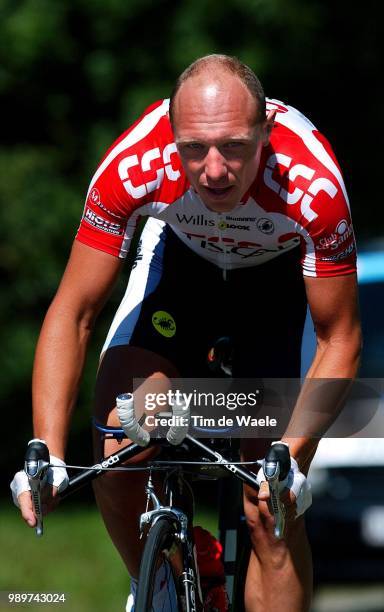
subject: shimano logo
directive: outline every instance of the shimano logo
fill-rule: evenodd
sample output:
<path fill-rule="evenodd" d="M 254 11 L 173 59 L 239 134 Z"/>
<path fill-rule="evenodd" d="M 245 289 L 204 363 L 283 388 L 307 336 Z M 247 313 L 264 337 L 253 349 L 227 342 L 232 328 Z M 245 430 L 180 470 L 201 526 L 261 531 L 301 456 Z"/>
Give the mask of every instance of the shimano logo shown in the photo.
<path fill-rule="evenodd" d="M 237 222 L 237 221 L 245 223 L 246 222 L 255 222 L 256 218 L 257 217 L 234 217 L 227 215 L 226 218 L 229 221 L 233 221 Z"/>

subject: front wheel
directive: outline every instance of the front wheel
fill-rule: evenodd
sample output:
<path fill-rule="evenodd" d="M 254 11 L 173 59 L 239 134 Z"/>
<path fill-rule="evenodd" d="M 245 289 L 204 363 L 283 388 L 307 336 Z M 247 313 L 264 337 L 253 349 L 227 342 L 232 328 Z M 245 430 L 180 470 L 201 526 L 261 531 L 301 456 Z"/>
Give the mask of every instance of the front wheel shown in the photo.
<path fill-rule="evenodd" d="M 156 586 L 160 587 L 167 605 L 166 609 L 175 612 L 196 612 L 195 593 L 195 585 L 193 580 L 184 585 L 183 589 L 176 588 L 172 568 L 169 556 L 176 542 L 175 533 L 175 528 L 171 521 L 166 518 L 159 518 L 150 529 L 145 546 L 141 562 L 139 578 L 135 604 L 135 612 L 156 612 L 157 608 L 154 598 L 154 589 L 157 571 L 161 566 L 164 583 Z"/>

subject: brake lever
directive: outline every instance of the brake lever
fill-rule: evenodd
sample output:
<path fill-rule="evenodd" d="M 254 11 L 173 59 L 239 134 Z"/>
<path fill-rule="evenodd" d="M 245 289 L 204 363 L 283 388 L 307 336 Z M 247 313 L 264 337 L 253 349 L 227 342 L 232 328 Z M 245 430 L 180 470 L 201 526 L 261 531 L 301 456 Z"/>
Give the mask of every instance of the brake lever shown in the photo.
<path fill-rule="evenodd" d="M 47 446 L 43 440 L 34 439 L 29 442 L 25 457 L 24 470 L 27 475 L 31 493 L 34 512 L 37 522 L 35 530 L 38 537 L 43 536 L 43 516 L 41 502 L 41 487 L 49 467 L 50 459 L 49 451 Z"/>
<path fill-rule="evenodd" d="M 269 485 L 271 505 L 275 523 L 274 530 L 274 534 L 277 539 L 283 539 L 285 527 L 285 507 L 280 498 L 280 488 L 279 483 L 286 479 L 289 472 L 291 463 L 288 444 L 281 442 L 274 442 L 271 446 L 263 462 L 263 469 L 265 477 Z"/>

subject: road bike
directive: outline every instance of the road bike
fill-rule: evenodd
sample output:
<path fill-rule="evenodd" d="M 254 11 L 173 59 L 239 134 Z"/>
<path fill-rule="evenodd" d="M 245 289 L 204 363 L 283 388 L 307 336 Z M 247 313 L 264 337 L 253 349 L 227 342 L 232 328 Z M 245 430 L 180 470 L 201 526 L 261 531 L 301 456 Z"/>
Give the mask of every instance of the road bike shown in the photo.
<path fill-rule="evenodd" d="M 193 511 L 194 503 L 190 480 L 204 478 L 223 479 L 221 513 L 219 519 L 220 537 L 223 547 L 223 557 L 226 570 L 226 581 L 230 604 L 229 610 L 236 612 L 244 611 L 244 578 L 250 545 L 244 518 L 241 513 L 228 513 L 228 505 L 233 506 L 225 496 L 228 492 L 228 480 L 245 483 L 258 491 L 257 473 L 260 467 L 258 462 L 240 462 L 238 456 L 238 445 L 231 439 L 209 439 L 204 443 L 196 437 L 175 427 L 171 427 L 165 438 L 147 440 L 147 446 L 159 446 L 162 452 L 143 467 L 134 467 L 123 464 L 142 452 L 144 446 L 135 441 L 91 467 L 66 466 L 70 469 L 80 469 L 79 473 L 71 477 L 67 488 L 59 495 L 62 500 L 109 470 L 120 471 L 147 470 L 148 480 L 145 488 L 147 496 L 147 507 L 141 515 L 139 529 L 146 538 L 140 569 L 135 605 L 135 612 L 152 612 L 153 587 L 155 574 L 160 564 L 164 564 L 175 588 L 178 611 L 183 612 L 208 612 L 209 608 L 205 606 L 196 559 L 193 530 Z M 290 459 L 288 447 L 282 443 L 273 443 L 263 462 L 265 476 L 269 483 L 271 495 L 271 508 L 275 518 L 275 537 L 282 537 L 284 532 L 284 508 L 280 502 L 279 491 L 279 482 L 285 479 L 290 469 Z M 25 469 L 30 482 L 34 511 L 37 519 L 36 534 L 43 535 L 43 525 L 40 494 L 43 479 L 50 464 L 48 447 L 41 441 L 34 440 L 29 443 L 25 459 Z M 95 423 L 102 436 L 121 440 L 127 435 L 123 428 L 113 428 Z M 156 471 L 163 473 L 163 489 L 161 495 L 155 491 L 153 476 Z M 140 424 L 133 417 L 132 426 L 140 433 Z M 127 403 L 126 398 L 120 396 L 116 402 Z M 177 413 L 175 406 L 173 414 Z"/>

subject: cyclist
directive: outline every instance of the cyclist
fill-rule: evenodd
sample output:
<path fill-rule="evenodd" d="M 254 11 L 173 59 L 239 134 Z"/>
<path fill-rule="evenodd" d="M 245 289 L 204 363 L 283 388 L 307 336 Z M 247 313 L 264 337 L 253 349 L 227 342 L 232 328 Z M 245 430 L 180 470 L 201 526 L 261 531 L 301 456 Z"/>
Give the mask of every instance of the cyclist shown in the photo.
<path fill-rule="evenodd" d="M 300 112 L 274 99 L 266 100 L 261 84 L 252 71 L 235 58 L 214 54 L 195 61 L 178 79 L 171 99 L 155 103 L 108 150 L 91 181 L 82 219 L 60 287 L 47 314 L 38 343 L 33 376 L 34 434 L 46 440 L 52 455 L 64 461 L 68 431 L 87 346 L 95 320 L 115 283 L 139 217 L 150 215 L 141 234 L 128 286 L 103 348 L 96 386 L 95 415 L 100 422 L 117 426 L 115 396 L 131 390 L 134 377 L 146 380 L 135 394 L 138 406 L 153 380 L 167 391 L 170 376 L 206 376 L 206 356 L 214 340 L 224 334 L 233 338 L 233 375 L 245 377 L 300 377 L 300 348 L 307 301 L 316 327 L 317 349 L 308 378 L 352 378 L 356 374 L 361 343 L 357 301 L 355 244 L 347 196 L 340 169 L 328 142 Z M 305 477 L 318 442 L 307 435 L 289 438 L 294 484 L 281 495 L 289 516 L 284 540 L 273 538 L 273 522 L 268 507 L 268 486 L 263 482 L 258 495 L 245 486 L 244 506 L 252 543 L 245 593 L 245 608 L 249 612 L 261 605 L 270 612 L 281 610 L 308 610 L 311 594 L 311 559 L 302 516 L 310 501 Z M 94 484 L 97 501 L 109 533 L 133 578 L 137 578 L 141 551 L 136 522 L 145 505 L 143 477 L 139 472 L 128 475 L 108 473 Z M 24 519 L 33 526 L 34 520 L 29 493 L 19 473 L 11 485 Z M 243 441 L 242 456 L 248 460 L 263 457 L 271 441 L 259 439 Z M 103 448 L 95 433 L 95 458 L 116 451 L 116 441 L 107 440 Z M 55 486 L 47 494 L 48 510 L 55 506 Z M 338 407 L 329 410 L 329 422 Z M 142 459 L 154 451 L 143 450 Z"/>

